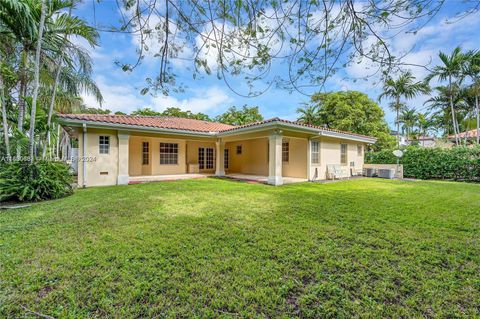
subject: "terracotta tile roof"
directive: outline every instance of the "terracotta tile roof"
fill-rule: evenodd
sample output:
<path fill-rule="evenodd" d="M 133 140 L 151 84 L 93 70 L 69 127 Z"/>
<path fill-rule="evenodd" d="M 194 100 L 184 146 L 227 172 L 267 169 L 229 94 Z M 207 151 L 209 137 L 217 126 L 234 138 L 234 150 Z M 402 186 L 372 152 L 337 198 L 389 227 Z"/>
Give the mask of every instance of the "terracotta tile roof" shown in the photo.
<path fill-rule="evenodd" d="M 317 129 L 319 130 L 333 132 L 366 138 L 375 139 L 374 137 L 355 133 L 344 131 L 328 128 L 321 126 L 312 125 L 299 122 L 292 121 L 281 119 L 277 117 L 276 117 L 274 118 L 273 118 L 262 121 L 239 126 L 235 126 L 229 129 L 223 130 L 223 132 L 229 131 L 233 131 L 246 127 L 250 127 L 265 124 L 276 121 L 281 122 L 288 124 L 298 125 L 304 127 Z"/>
<path fill-rule="evenodd" d="M 238 126 L 227 125 L 222 123 L 191 119 L 171 117 L 147 116 L 117 115 L 87 114 L 60 114 L 59 117 L 65 119 L 70 119 L 84 121 L 125 125 L 131 125 L 157 128 L 182 130 L 198 132 L 229 132 L 244 128 L 256 126 L 273 122 L 282 122 L 282 123 L 317 129 L 323 131 L 334 132 L 364 138 L 374 139 L 374 137 L 338 130 L 297 122 L 281 119 L 277 117 L 266 120 Z"/>
<path fill-rule="evenodd" d="M 471 138 L 476 137 L 477 135 L 477 130 L 475 129 L 459 133 L 459 137 L 462 138 L 466 138 L 464 137 Z M 449 135 L 448 138 L 451 139 L 455 139 L 455 135 Z"/>
<path fill-rule="evenodd" d="M 147 116 L 117 115 L 85 114 L 60 114 L 59 117 L 63 119 L 68 119 L 115 124 L 140 126 L 156 128 L 173 129 L 200 132 L 217 132 L 233 128 L 233 126 L 222 123 L 191 119 L 171 117 Z"/>

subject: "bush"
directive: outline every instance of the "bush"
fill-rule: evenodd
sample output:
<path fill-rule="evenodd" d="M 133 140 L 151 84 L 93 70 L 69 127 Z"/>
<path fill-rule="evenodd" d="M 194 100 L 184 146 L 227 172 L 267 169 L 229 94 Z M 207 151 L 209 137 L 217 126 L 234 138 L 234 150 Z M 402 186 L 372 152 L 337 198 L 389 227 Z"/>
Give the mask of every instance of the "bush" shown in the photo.
<path fill-rule="evenodd" d="M 0 201 L 10 200 L 23 201 L 36 201 L 60 198 L 72 194 L 73 190 L 71 185 L 72 181 L 72 177 L 69 171 L 69 166 L 62 162 L 42 161 L 36 161 L 32 163 L 15 161 L 10 163 L 3 164 L 0 173 Z"/>
<path fill-rule="evenodd" d="M 405 177 L 424 179 L 444 179 L 480 182 L 480 147 L 469 148 L 461 146 L 449 149 L 433 148 L 408 147 L 404 152 L 404 154 L 400 161 L 403 165 Z M 380 164 L 395 164 L 397 159 L 393 154 L 391 150 L 384 150 L 379 152 L 366 153 L 365 158 L 365 163 Z"/>

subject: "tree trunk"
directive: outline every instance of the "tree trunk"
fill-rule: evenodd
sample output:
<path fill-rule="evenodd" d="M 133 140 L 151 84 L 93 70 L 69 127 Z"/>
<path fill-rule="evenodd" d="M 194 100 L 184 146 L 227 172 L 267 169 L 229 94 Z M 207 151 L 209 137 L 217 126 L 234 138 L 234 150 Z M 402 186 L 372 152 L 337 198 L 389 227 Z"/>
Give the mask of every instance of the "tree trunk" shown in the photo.
<path fill-rule="evenodd" d="M 2 113 L 3 130 L 4 136 L 5 145 L 6 149 L 7 161 L 10 161 L 11 159 L 10 146 L 9 141 L 7 116 L 6 107 L 4 97 L 3 79 L 1 73 L 0 76 L 0 101 Z"/>
<path fill-rule="evenodd" d="M 45 158 L 47 148 L 50 148 L 51 144 L 51 122 L 56 95 L 56 91 L 58 86 L 59 79 L 62 66 L 62 60 L 61 58 L 63 53 L 62 50 L 58 58 L 58 67 L 56 72 L 54 85 L 51 99 L 49 109 L 47 123 L 47 130 L 46 143 L 47 147 L 45 148 L 44 149 L 43 154 L 43 158 Z M 65 42 L 67 38 L 67 33 L 66 31 L 63 38 L 63 42 Z M 71 14 L 72 9 L 73 3 L 72 1 L 72 6 L 69 7 L 69 17 Z"/>
<path fill-rule="evenodd" d="M 476 112 L 476 142 L 478 146 L 480 143 L 480 111 L 479 100 L 479 96 L 477 95 L 475 96 Z"/>
<path fill-rule="evenodd" d="M 41 13 L 37 43 L 35 59 L 34 72 L 34 85 L 32 101 L 32 105 L 30 123 L 30 140 L 29 144 L 30 154 L 30 162 L 33 162 L 34 157 L 35 131 L 35 121 L 37 101 L 39 88 L 39 82 L 40 60 L 41 50 L 43 34 L 45 21 L 46 9 L 46 0 L 41 0 Z"/>
<path fill-rule="evenodd" d="M 452 86 L 451 75 L 449 78 L 449 96 L 451 111 L 452 120 L 455 138 L 455 141 L 456 145 L 459 145 L 459 132 L 457 127 L 457 123 L 456 119 L 454 106 L 453 103 L 453 97 Z"/>
<path fill-rule="evenodd" d="M 400 149 L 400 127 L 399 118 L 400 104 L 398 96 L 397 99 L 396 116 L 397 134 L 397 149 Z"/>
<path fill-rule="evenodd" d="M 27 72 L 28 54 L 28 50 L 24 47 L 21 54 L 20 70 L 19 72 L 20 78 L 19 87 L 18 110 L 18 115 L 17 128 L 20 133 L 23 133 L 23 126 L 25 115 L 25 100 L 27 88 Z M 17 145 L 16 155 L 19 160 L 21 153 L 21 146 Z"/>
<path fill-rule="evenodd" d="M 56 92 L 59 80 L 61 69 L 61 62 L 59 58 L 59 64 L 56 73 L 55 77 L 55 81 L 52 94 L 48 113 L 47 124 L 47 126 L 46 147 L 43 149 L 43 153 L 42 158 L 45 159 L 46 153 L 47 148 L 50 147 L 51 143 L 51 122 L 56 95 Z"/>

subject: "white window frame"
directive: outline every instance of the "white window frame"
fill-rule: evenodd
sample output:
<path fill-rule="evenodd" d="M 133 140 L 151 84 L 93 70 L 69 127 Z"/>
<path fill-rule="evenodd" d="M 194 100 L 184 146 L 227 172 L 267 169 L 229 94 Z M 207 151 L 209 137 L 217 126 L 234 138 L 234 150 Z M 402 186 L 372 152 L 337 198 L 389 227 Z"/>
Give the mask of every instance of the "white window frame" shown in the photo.
<path fill-rule="evenodd" d="M 340 164 L 343 166 L 347 166 L 348 164 L 348 144 L 344 143 L 341 143 L 340 146 Z M 345 152 L 342 151 L 345 150 Z"/>
<path fill-rule="evenodd" d="M 311 141 L 311 163 L 314 164 L 320 164 L 320 141 Z"/>
<path fill-rule="evenodd" d="M 282 140 L 282 162 L 284 163 L 288 163 L 289 161 L 289 149 L 290 149 L 289 145 L 289 141 L 287 140 Z"/>
<path fill-rule="evenodd" d="M 160 145 L 160 160 L 159 158 L 160 165 L 178 165 L 179 144 L 177 143 L 167 143 L 161 142 Z"/>
<path fill-rule="evenodd" d="M 99 154 L 107 155 L 109 154 L 110 146 L 110 136 L 106 135 L 100 135 L 99 138 Z"/>
<path fill-rule="evenodd" d="M 142 165 L 149 165 L 149 150 L 150 152 L 149 142 L 147 141 L 143 141 L 142 144 Z"/>
<path fill-rule="evenodd" d="M 230 149 L 226 148 L 224 150 L 224 169 L 229 169 L 229 150 Z"/>

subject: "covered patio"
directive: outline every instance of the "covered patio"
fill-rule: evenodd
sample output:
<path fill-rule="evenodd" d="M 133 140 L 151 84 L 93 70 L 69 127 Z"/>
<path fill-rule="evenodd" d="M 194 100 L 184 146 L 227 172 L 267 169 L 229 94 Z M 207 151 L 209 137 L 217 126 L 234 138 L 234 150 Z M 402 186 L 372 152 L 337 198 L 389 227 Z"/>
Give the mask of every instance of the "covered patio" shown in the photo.
<path fill-rule="evenodd" d="M 181 174 L 159 175 L 151 175 L 129 176 L 129 184 L 134 184 L 151 182 L 166 181 L 170 181 L 192 179 L 198 179 L 210 177 L 218 177 L 214 174 L 202 173 L 190 173 L 186 174 Z M 268 184 L 268 176 L 259 175 L 255 175 L 235 173 L 227 174 L 223 176 L 217 176 L 219 177 L 233 180 L 250 182 Z M 283 177 L 283 184 L 289 184 L 294 183 L 307 182 L 308 180 L 304 178 L 287 177 Z"/>

